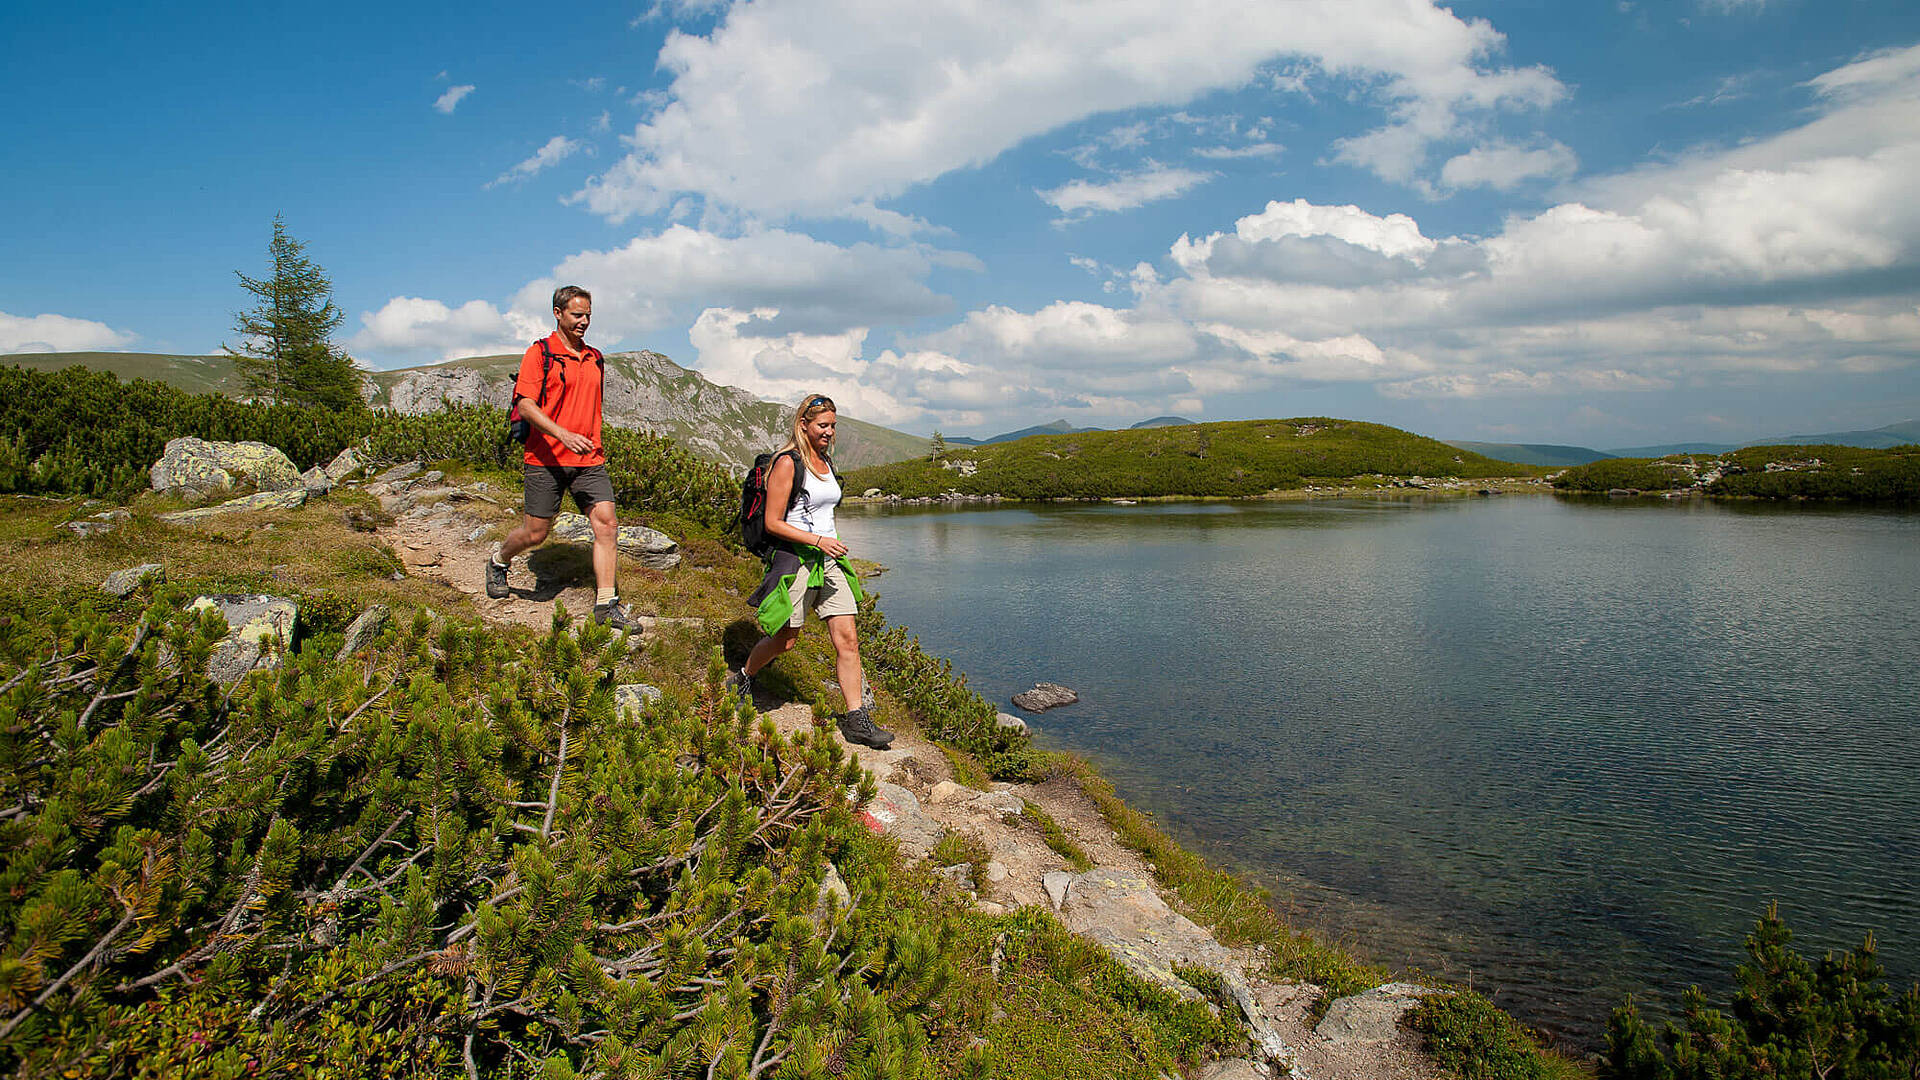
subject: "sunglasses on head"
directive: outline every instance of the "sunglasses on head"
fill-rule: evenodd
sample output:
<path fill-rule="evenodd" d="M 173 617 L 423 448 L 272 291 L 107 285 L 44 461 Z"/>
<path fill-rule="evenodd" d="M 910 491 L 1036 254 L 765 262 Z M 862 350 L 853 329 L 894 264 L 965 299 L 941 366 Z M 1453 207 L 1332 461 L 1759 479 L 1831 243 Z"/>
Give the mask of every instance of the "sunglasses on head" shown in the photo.
<path fill-rule="evenodd" d="M 834 403 L 831 399 L 823 395 L 819 395 L 812 398 L 807 404 L 806 408 L 810 410 L 815 408 L 824 407 L 830 409 L 834 408 Z"/>

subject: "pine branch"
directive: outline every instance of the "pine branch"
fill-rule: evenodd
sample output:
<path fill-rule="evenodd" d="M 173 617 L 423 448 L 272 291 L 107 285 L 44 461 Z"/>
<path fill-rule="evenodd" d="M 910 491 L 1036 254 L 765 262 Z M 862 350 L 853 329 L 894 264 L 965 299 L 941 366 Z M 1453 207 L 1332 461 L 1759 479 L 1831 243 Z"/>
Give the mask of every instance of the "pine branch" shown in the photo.
<path fill-rule="evenodd" d="M 117 925 L 97 942 L 84 957 L 69 968 L 56 980 L 42 991 L 32 1002 L 17 1013 L 0 1028 L 0 1041 L 4 1041 L 16 1029 L 35 1011 L 84 968 L 90 965 L 135 921 L 136 913 L 130 908 Z"/>
<path fill-rule="evenodd" d="M 570 699 L 564 709 L 560 724 L 560 738 L 555 766 L 550 786 L 545 816 L 538 834 L 543 842 L 549 842 L 552 823 L 557 809 L 560 785 L 567 755 L 568 743 L 568 726 L 572 710 L 572 703 Z"/>
<path fill-rule="evenodd" d="M 137 628 L 133 641 L 116 663 L 113 670 L 106 678 L 101 680 L 95 695 L 77 720 L 78 731 L 84 732 L 95 711 L 108 699 L 107 691 L 125 668 L 129 662 L 137 658 L 142 645 L 151 632 L 151 622 L 143 619 Z M 133 691 L 116 697 L 128 697 L 139 691 Z"/>

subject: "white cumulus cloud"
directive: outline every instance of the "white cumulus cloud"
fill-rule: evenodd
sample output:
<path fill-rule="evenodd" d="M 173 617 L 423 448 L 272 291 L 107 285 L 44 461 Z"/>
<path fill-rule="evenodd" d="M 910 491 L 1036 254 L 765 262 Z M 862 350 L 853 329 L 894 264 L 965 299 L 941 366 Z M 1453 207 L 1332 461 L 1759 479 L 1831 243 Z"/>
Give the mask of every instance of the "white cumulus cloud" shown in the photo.
<path fill-rule="evenodd" d="M 1427 0 L 1302 0 L 1284 5 L 1202 0 L 1182 5 L 1107 5 L 1096 12 L 1064 0 L 935 0 L 909 5 L 876 5 L 840 0 L 762 0 L 733 7 L 709 34 L 671 33 L 658 61 L 673 78 L 665 102 L 628 136 L 631 153 L 588 183 L 581 196 L 592 209 L 615 220 L 664 210 L 685 195 L 764 219 L 840 215 L 850 206 L 884 200 L 951 171 L 991 160 L 1021 141 L 1099 113 L 1147 107 L 1177 107 L 1212 91 L 1249 86 L 1267 65 L 1282 61 L 1319 79 L 1351 79 L 1389 111 L 1385 127 L 1342 145 L 1342 156 L 1395 179 L 1412 174 L 1431 140 L 1455 134 L 1461 115 L 1477 110 L 1550 104 L 1565 91 L 1549 71 L 1497 66 L 1504 39 L 1483 20 L 1464 20 Z"/>
<path fill-rule="evenodd" d="M 1532 179 L 1565 179 L 1574 173 L 1578 165 L 1577 154 L 1556 140 L 1543 146 L 1530 148 L 1503 144 L 1480 146 L 1450 159 L 1442 166 L 1440 177 L 1443 187 L 1456 189 L 1489 187 L 1506 192 Z"/>
<path fill-rule="evenodd" d="M 1150 167 L 1106 182 L 1075 180 L 1057 188 L 1037 191 L 1038 196 L 1064 214 L 1063 220 L 1073 220 L 1093 213 L 1123 211 L 1161 200 L 1178 196 L 1211 178 L 1209 173 L 1154 164 Z"/>
<path fill-rule="evenodd" d="M 470 84 L 451 86 L 439 96 L 433 104 L 433 108 L 443 114 L 452 114 L 459 103 L 475 90 L 477 86 Z"/>
<path fill-rule="evenodd" d="M 376 356 L 388 361 L 380 366 L 399 366 L 395 360 L 424 362 L 516 351 L 548 327 L 525 313 L 504 312 L 481 300 L 471 300 L 454 309 L 437 300 L 395 296 L 377 311 L 361 313 L 361 329 L 348 339 L 348 349 L 357 356 Z"/>
<path fill-rule="evenodd" d="M 101 322 L 48 313 L 31 316 L 16 316 L 0 311 L 0 352 L 112 351 L 125 348 L 136 340 L 135 335 L 115 330 Z"/>

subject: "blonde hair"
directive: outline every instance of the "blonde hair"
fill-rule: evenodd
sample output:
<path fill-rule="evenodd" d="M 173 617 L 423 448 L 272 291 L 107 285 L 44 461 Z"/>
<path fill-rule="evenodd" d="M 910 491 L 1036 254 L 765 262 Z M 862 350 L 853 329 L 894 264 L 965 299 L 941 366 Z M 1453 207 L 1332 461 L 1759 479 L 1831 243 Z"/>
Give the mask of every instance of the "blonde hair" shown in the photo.
<path fill-rule="evenodd" d="M 825 394 L 809 393 L 796 407 L 789 428 L 787 440 L 776 453 L 799 449 L 806 441 L 803 434 L 804 425 L 822 412 L 837 412 L 833 400 Z M 837 438 L 837 430 L 835 437 L 829 441 L 826 455 L 830 464 L 832 451 Z"/>

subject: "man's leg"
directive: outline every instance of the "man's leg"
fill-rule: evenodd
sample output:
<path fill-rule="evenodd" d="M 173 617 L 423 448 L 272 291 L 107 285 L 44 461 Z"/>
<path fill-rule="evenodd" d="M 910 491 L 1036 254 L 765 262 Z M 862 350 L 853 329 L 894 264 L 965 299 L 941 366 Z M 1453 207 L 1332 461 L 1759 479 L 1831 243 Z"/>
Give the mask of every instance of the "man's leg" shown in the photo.
<path fill-rule="evenodd" d="M 617 595 L 617 521 L 615 506 L 611 499 L 593 503 L 588 514 L 593 533 L 592 562 L 599 597 L 604 598 L 611 594 Z"/>
<path fill-rule="evenodd" d="M 547 537 L 552 521 L 551 517 L 543 518 L 523 513 L 523 522 L 511 530 L 501 545 L 496 557 L 501 564 L 506 564 L 519 555 L 543 543 Z"/>

